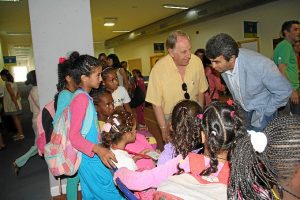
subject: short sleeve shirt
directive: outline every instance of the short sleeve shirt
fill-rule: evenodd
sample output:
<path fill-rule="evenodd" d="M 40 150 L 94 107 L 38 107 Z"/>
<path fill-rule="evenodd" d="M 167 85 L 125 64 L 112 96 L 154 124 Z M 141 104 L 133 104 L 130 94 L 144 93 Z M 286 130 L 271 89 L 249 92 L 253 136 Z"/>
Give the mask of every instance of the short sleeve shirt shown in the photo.
<path fill-rule="evenodd" d="M 125 167 L 129 169 L 129 170 L 136 171 L 138 168 L 133 159 L 126 151 L 118 149 L 111 149 L 115 156 L 118 162 L 117 163 L 113 163 L 115 164 L 117 168 Z"/>
<path fill-rule="evenodd" d="M 122 106 L 123 104 L 128 103 L 131 101 L 131 100 L 127 91 L 123 86 L 118 86 L 118 87 L 112 94 L 114 107 Z"/>
<path fill-rule="evenodd" d="M 171 114 L 173 108 L 179 101 L 184 100 L 184 91 L 182 90 L 182 86 L 183 82 L 177 67 L 174 62 L 170 55 L 166 55 L 157 62 L 153 68 L 150 74 L 146 97 L 146 101 L 153 104 L 158 106 L 162 106 L 165 115 Z M 186 67 L 184 81 L 187 85 L 187 91 L 190 96 L 190 100 L 198 101 L 197 100 L 199 93 L 203 93 L 207 90 L 208 86 L 207 80 L 204 71 L 203 64 L 199 58 L 192 54 L 189 63 Z"/>
<path fill-rule="evenodd" d="M 286 69 L 285 69 L 289 80 L 294 90 L 299 88 L 299 80 L 298 75 L 299 77 L 298 70 L 298 65 L 297 58 L 295 54 L 294 50 L 291 44 L 291 43 L 286 40 L 283 40 L 277 45 L 274 51 L 273 57 L 273 61 L 275 62 L 277 66 L 280 64 L 284 64 L 287 66 Z"/>

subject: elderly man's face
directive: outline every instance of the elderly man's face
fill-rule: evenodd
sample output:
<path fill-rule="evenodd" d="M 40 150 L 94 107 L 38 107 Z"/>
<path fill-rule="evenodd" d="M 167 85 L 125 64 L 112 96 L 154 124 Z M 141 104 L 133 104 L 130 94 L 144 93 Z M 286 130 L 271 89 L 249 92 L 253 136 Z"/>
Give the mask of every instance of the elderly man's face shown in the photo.
<path fill-rule="evenodd" d="M 169 53 L 173 59 L 177 67 L 178 66 L 187 66 L 191 57 L 191 44 L 187 37 L 179 36 L 178 35 L 177 40 L 174 49 L 168 49 Z"/>

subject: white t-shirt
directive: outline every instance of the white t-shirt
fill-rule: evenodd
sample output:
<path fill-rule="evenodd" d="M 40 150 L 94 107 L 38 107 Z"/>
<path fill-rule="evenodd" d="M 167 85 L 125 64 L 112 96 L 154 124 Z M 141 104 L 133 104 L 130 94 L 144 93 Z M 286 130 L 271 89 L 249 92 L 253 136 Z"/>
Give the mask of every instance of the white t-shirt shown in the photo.
<path fill-rule="evenodd" d="M 131 156 L 126 151 L 118 149 L 111 149 L 111 151 L 115 154 L 116 160 L 117 158 L 118 163 L 113 163 L 115 164 L 117 168 L 125 167 L 129 169 L 129 170 L 136 171 L 138 168 L 135 162 Z"/>
<path fill-rule="evenodd" d="M 123 86 L 118 86 L 118 87 L 112 94 L 114 107 L 122 106 L 123 104 L 128 103 L 131 101 L 131 100 L 127 91 Z"/>

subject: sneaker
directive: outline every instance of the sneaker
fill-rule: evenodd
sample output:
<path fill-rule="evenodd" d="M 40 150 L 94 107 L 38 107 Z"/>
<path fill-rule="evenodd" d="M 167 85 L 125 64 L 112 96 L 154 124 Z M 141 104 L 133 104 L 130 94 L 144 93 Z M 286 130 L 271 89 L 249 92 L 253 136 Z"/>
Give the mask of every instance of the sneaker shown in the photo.
<path fill-rule="evenodd" d="M 24 135 L 19 135 L 15 137 L 12 139 L 15 141 L 23 140 L 25 138 Z"/>
<path fill-rule="evenodd" d="M 20 167 L 19 168 L 15 162 L 12 163 L 14 172 L 17 177 L 19 175 Z"/>

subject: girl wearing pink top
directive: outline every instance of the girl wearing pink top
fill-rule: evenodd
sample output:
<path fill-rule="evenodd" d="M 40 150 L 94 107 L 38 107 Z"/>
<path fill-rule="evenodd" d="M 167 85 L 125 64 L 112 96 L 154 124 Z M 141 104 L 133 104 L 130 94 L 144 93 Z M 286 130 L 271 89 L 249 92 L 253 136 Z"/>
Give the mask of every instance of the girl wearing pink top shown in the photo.
<path fill-rule="evenodd" d="M 115 172 L 114 178 L 119 178 L 130 190 L 139 191 L 143 191 L 150 188 L 155 188 L 163 181 L 178 171 L 177 167 L 182 158 L 181 154 L 165 163 L 165 164 L 150 170 L 146 170 L 139 172 L 133 156 L 148 157 L 146 154 L 149 150 L 145 150 L 137 154 L 130 151 L 125 151 L 125 146 L 130 143 L 133 143 L 136 139 L 136 123 L 134 118 L 132 114 L 125 111 L 118 110 L 113 112 L 111 116 L 108 118 L 107 122 L 103 127 L 103 145 L 111 148 L 115 155 L 119 163 L 115 163 L 119 170 Z M 143 192 L 138 192 L 137 194 L 139 199 L 153 199 L 153 195 L 154 189 Z"/>
<path fill-rule="evenodd" d="M 74 68 L 72 71 L 72 76 L 76 84 L 79 85 L 79 89 L 84 91 L 74 97 L 70 105 L 70 122 L 69 139 L 73 147 L 82 153 L 82 159 L 78 171 L 81 187 L 83 199 L 123 199 L 116 188 L 113 181 L 112 175 L 107 167 L 114 166 L 112 161 L 116 161 L 114 154 L 109 150 L 101 146 L 101 137 L 99 133 L 97 114 L 91 98 L 88 93 L 90 92 L 92 88 L 98 88 L 101 80 L 100 75 L 101 71 L 101 67 L 97 59 L 88 55 L 80 55 L 74 60 L 72 65 Z M 91 128 L 85 137 L 80 133 L 84 123 L 91 123 Z M 92 112 L 87 111 L 91 108 Z M 85 117 L 86 113 L 90 116 Z M 84 121 L 84 118 L 89 119 Z"/>

